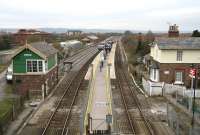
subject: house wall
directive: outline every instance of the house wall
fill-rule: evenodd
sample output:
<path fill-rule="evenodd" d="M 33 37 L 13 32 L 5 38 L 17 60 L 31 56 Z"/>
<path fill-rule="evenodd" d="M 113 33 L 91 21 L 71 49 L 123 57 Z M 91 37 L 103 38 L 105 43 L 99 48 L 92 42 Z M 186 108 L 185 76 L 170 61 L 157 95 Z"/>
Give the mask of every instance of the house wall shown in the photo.
<path fill-rule="evenodd" d="M 53 55 L 48 58 L 48 70 L 49 70 L 54 66 L 56 65 L 56 58 L 57 60 L 56 54 Z"/>
<path fill-rule="evenodd" d="M 27 98 L 31 98 L 35 96 L 42 98 L 42 95 L 45 95 L 49 94 L 57 82 L 57 66 L 54 68 L 49 72 L 45 75 L 14 75 L 13 77 L 13 81 L 16 92 L 22 96 Z M 45 94 L 43 92 L 45 91 Z M 45 88 L 46 90 L 44 90 Z"/>
<path fill-rule="evenodd" d="M 178 61 L 176 60 L 177 56 L 177 50 L 162 50 L 161 53 L 160 61 L 158 62 L 163 63 L 200 63 L 200 50 L 183 50 L 182 61 Z"/>
<path fill-rule="evenodd" d="M 176 60 L 177 56 L 177 50 L 160 50 L 157 45 L 155 45 L 151 47 L 151 54 L 150 54 L 153 58 L 155 60 L 159 62 L 160 63 L 200 63 L 200 50 L 183 50 L 182 49 L 183 53 L 182 61 L 178 61 Z"/>
<path fill-rule="evenodd" d="M 160 49 L 159 49 L 157 45 L 156 45 L 152 47 L 151 46 L 151 51 L 150 56 L 152 56 L 154 60 L 158 61 L 159 63 L 161 60 L 161 53 L 162 53 Z"/>
<path fill-rule="evenodd" d="M 168 83 L 171 84 L 175 82 L 175 72 L 178 71 L 182 71 L 183 73 L 183 81 L 185 86 L 189 88 L 191 85 L 191 77 L 189 77 L 189 73 L 190 67 L 191 64 L 184 64 L 180 63 L 182 64 L 172 63 L 162 63 L 158 66 L 160 66 L 159 73 L 159 81 L 162 82 Z M 198 82 L 200 85 L 199 79 Z M 200 64 L 198 65 L 196 66 L 200 66 Z"/>
<path fill-rule="evenodd" d="M 30 49 L 26 49 L 24 50 L 13 58 L 13 72 L 16 73 L 26 73 L 26 60 L 29 59 L 41 59 L 42 61 L 42 58 L 35 53 L 29 50 Z"/>

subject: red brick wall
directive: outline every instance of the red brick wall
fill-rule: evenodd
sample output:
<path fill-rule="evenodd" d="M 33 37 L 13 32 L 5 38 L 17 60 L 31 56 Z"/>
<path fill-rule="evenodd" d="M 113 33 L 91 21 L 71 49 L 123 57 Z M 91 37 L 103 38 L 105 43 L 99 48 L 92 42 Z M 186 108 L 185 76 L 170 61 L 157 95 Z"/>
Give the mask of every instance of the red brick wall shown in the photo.
<path fill-rule="evenodd" d="M 160 64 L 160 82 L 172 83 L 174 83 L 175 79 L 175 71 L 183 71 L 183 81 L 186 86 L 186 87 L 190 87 L 191 81 L 191 77 L 190 79 L 189 75 L 190 65 L 192 64 Z M 169 74 L 164 74 L 164 71 L 169 71 Z"/>
<path fill-rule="evenodd" d="M 19 94 L 23 96 L 28 98 L 35 95 L 39 94 L 40 97 L 42 93 L 42 84 L 43 86 L 48 79 L 47 84 L 49 88 L 49 91 L 51 91 L 53 87 L 54 87 L 57 82 L 57 67 L 56 67 L 53 69 L 45 75 L 14 75 L 14 82 L 13 82 L 15 87 L 15 91 Z M 35 94 L 35 90 L 38 90 L 37 94 L 36 92 Z M 33 94 L 34 92 L 34 95 L 30 95 Z"/>

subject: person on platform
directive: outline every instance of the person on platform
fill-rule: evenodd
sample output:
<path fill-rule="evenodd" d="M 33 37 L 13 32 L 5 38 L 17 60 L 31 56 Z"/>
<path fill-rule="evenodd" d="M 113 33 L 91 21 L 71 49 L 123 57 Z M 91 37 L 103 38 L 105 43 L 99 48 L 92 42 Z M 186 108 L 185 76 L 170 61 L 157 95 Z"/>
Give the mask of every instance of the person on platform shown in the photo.
<path fill-rule="evenodd" d="M 103 68 L 104 60 L 104 54 L 102 50 L 100 53 L 100 73 L 102 69 Z"/>

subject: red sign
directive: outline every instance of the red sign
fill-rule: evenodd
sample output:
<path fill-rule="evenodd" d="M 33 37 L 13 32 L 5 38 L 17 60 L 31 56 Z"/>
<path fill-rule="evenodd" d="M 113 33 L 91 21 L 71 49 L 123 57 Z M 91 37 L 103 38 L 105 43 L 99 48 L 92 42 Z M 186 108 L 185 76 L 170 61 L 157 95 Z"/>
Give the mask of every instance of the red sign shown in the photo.
<path fill-rule="evenodd" d="M 190 75 L 190 76 L 195 77 L 196 69 L 190 69 L 190 73 L 189 71 Z"/>

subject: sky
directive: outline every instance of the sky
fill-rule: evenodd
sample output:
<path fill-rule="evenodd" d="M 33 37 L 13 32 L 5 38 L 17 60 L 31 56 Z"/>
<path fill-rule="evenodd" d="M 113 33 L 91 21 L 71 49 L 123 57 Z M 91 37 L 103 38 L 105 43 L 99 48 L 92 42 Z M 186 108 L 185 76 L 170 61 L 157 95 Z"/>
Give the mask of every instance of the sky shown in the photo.
<path fill-rule="evenodd" d="M 200 29 L 200 0 L 0 0 L 0 28 L 39 28 L 44 27 L 63 28 L 80 29 L 78 28 L 97 29 L 107 29 L 130 30 L 142 30 L 165 31 L 168 29 L 168 24 L 175 24 L 179 25 L 180 30 L 185 31 L 192 31 L 195 29 Z"/>

